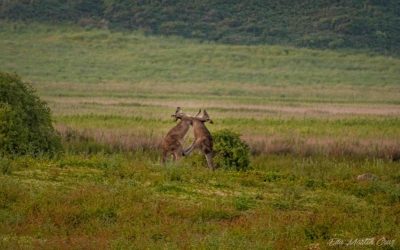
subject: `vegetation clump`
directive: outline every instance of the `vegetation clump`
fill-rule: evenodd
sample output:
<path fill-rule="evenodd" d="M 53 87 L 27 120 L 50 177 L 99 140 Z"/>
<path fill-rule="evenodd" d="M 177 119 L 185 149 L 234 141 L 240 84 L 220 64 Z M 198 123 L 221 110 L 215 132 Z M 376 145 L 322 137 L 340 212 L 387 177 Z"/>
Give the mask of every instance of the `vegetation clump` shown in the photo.
<path fill-rule="evenodd" d="M 250 153 L 248 145 L 240 139 L 240 135 L 230 130 L 225 129 L 217 132 L 213 134 L 214 146 L 214 162 L 217 167 L 231 169 L 240 170 L 244 170 L 248 169 L 250 161 L 249 158 Z"/>
<path fill-rule="evenodd" d="M 52 125 L 50 110 L 45 102 L 41 101 L 31 86 L 27 83 L 22 81 L 20 77 L 14 74 L 4 73 L 0 72 L 0 154 L 5 155 L 24 155 L 53 154 L 61 150 L 61 143 L 58 135 Z"/>

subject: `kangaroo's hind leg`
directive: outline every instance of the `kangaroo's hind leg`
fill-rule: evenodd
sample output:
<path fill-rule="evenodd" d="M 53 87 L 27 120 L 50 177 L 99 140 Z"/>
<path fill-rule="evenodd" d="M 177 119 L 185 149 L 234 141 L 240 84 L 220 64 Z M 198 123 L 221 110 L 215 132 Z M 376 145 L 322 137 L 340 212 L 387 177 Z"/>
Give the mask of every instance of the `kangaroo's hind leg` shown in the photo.
<path fill-rule="evenodd" d="M 207 162 L 207 164 L 210 169 L 215 170 L 215 168 L 212 157 L 213 157 L 213 154 L 212 153 L 209 153 L 205 154 L 205 155 Z"/>
<path fill-rule="evenodd" d="M 180 147 L 173 152 L 173 156 L 175 161 L 180 159 L 184 154 L 183 149 L 184 148 Z"/>
<path fill-rule="evenodd" d="M 163 150 L 162 157 L 161 161 L 162 165 L 165 165 L 167 159 L 168 153 L 166 150 Z"/>

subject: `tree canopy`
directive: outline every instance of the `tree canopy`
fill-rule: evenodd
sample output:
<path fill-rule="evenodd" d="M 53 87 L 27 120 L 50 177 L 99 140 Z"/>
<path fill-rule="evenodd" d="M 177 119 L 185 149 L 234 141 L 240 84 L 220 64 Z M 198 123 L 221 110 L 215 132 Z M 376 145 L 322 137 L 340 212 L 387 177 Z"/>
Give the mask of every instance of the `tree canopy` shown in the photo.
<path fill-rule="evenodd" d="M 232 1 L 210 0 L 199 0 L 195 1 L 175 0 L 139 1 L 123 0 L 90 0 L 86 1 L 80 0 L 16 0 L 0 2 L 0 18 L 12 20 L 29 20 L 59 22 L 72 21 L 87 26 L 108 27 L 114 29 L 139 29 L 150 34 L 175 35 L 209 41 L 234 44 L 278 44 L 316 48 L 345 48 L 368 49 L 375 51 L 390 53 L 400 53 L 400 2 L 396 0 L 315 0 L 297 1 L 285 0 L 281 1 L 267 0 Z"/>

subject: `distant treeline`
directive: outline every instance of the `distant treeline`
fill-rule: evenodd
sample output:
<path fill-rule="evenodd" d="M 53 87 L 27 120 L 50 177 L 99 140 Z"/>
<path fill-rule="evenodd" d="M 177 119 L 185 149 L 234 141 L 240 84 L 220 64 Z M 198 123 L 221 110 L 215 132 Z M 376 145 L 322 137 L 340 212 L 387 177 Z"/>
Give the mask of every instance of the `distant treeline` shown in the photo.
<path fill-rule="evenodd" d="M 0 5 L 0 18 L 11 20 L 31 20 L 55 22 L 72 21 L 88 27 L 99 27 L 115 29 L 139 29 L 151 34 L 175 35 L 203 40 L 234 44 L 280 44 L 316 48 L 353 48 L 400 54 L 400 0 L 306 0 L 302 1 L 288 0 L 228 0 L 135 0 L 1 0 Z"/>

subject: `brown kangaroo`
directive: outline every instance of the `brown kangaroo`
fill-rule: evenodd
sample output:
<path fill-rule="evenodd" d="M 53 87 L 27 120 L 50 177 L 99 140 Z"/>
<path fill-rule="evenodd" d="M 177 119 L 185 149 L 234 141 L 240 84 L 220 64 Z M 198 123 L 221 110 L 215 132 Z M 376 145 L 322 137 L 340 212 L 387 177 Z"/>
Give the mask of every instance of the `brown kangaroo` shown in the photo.
<path fill-rule="evenodd" d="M 210 118 L 206 110 L 203 111 L 203 116 L 198 118 L 198 114 L 200 114 L 201 110 L 199 112 L 192 120 L 192 124 L 194 131 L 194 141 L 190 147 L 183 151 L 183 155 L 189 155 L 194 149 L 198 148 L 205 155 L 207 162 L 209 168 L 214 170 L 214 165 L 212 160 L 213 154 L 213 142 L 211 134 L 205 125 L 205 122 L 210 122 L 212 125 L 213 121 Z"/>
<path fill-rule="evenodd" d="M 183 156 L 183 150 L 182 141 L 189 129 L 189 128 L 193 123 L 193 118 L 188 116 L 184 113 L 182 111 L 180 107 L 177 107 L 175 114 L 171 116 L 175 118 L 175 121 L 180 120 L 180 122 L 168 132 L 164 139 L 162 143 L 162 151 L 163 149 L 162 158 L 162 162 L 164 165 L 168 157 L 171 153 L 174 161 Z"/>

